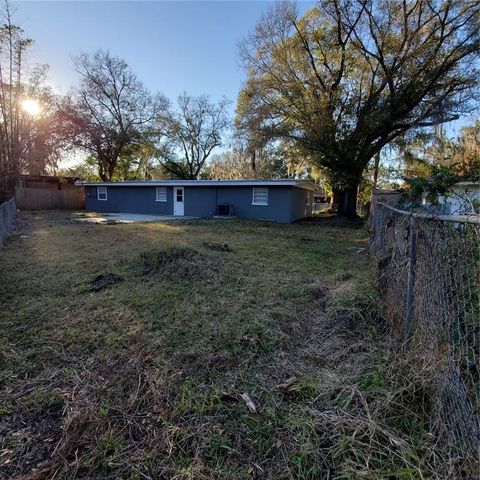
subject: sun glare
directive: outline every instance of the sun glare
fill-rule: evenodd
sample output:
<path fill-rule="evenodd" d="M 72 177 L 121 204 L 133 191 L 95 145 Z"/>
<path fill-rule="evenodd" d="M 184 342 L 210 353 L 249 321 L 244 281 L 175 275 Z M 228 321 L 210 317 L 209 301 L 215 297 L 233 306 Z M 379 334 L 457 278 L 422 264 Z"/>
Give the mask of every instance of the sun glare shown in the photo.
<path fill-rule="evenodd" d="M 36 116 L 40 113 L 41 109 L 39 102 L 33 99 L 24 99 L 21 104 L 22 109 L 26 112 L 32 116 Z"/>

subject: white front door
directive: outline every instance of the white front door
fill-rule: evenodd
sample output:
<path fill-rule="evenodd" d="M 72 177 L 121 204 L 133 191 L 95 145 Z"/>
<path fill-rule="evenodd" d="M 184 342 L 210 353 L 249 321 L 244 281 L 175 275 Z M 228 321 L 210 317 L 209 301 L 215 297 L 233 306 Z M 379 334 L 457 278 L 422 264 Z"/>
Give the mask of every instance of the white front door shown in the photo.
<path fill-rule="evenodd" d="M 184 188 L 182 187 L 174 187 L 174 215 L 177 216 L 183 216 L 184 214 Z"/>

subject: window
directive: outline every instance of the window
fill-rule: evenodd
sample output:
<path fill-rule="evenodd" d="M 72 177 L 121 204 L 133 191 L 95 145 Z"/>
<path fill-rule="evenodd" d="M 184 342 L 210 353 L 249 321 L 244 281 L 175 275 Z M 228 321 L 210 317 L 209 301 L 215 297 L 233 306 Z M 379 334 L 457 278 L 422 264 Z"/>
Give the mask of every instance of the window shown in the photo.
<path fill-rule="evenodd" d="M 183 189 L 180 189 L 180 188 L 176 190 L 176 201 L 181 203 L 182 201 L 183 203 Z"/>
<path fill-rule="evenodd" d="M 310 205 L 310 192 L 307 192 L 306 195 L 306 204 L 307 206 Z"/>
<path fill-rule="evenodd" d="M 107 199 L 107 187 L 97 187 L 97 199 L 106 201 Z"/>
<path fill-rule="evenodd" d="M 253 187 L 253 190 L 252 205 L 268 205 L 268 188 L 264 187 Z"/>
<path fill-rule="evenodd" d="M 156 201 L 159 202 L 167 202 L 167 188 L 165 187 L 156 187 Z"/>

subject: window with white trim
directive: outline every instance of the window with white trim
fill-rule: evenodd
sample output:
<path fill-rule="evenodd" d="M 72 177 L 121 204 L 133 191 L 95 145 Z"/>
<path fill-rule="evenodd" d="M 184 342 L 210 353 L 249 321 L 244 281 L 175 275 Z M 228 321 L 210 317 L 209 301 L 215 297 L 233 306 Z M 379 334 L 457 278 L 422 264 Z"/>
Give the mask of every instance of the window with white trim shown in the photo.
<path fill-rule="evenodd" d="M 310 192 L 307 191 L 306 194 L 306 204 L 307 206 L 310 205 Z"/>
<path fill-rule="evenodd" d="M 156 201 L 159 202 L 167 202 L 167 188 L 165 187 L 156 187 Z"/>
<path fill-rule="evenodd" d="M 252 201 L 252 205 L 261 205 L 265 206 L 268 205 L 268 188 L 266 187 L 253 187 Z"/>
<path fill-rule="evenodd" d="M 97 187 L 97 199 L 100 200 L 106 201 L 107 199 L 107 187 Z"/>

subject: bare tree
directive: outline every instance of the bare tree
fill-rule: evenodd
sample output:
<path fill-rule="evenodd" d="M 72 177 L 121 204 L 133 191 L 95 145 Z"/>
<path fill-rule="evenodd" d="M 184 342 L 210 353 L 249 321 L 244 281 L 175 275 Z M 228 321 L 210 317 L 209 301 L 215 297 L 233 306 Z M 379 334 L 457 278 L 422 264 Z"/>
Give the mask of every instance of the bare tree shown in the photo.
<path fill-rule="evenodd" d="M 160 135 L 160 131 L 156 128 L 156 119 L 168 109 L 168 100 L 161 94 L 152 95 L 130 69 L 125 61 L 112 55 L 106 51 L 100 50 L 92 55 L 82 54 L 74 59 L 76 69 L 81 77 L 81 84 L 64 104 L 62 109 L 71 145 L 86 151 L 97 160 L 99 175 L 102 180 L 107 181 L 113 178 L 119 160 L 133 144 L 142 142 L 146 135 Z"/>
<path fill-rule="evenodd" d="M 57 161 L 63 144 L 57 130 L 58 120 L 56 105 L 56 98 L 51 89 L 44 85 L 48 68 L 45 64 L 28 67 L 25 57 L 32 42 L 20 27 L 13 24 L 11 6 L 5 0 L 0 6 L 0 16 L 2 23 L 0 27 L 0 192 L 11 194 L 17 177 L 20 173 L 45 173 L 46 169 Z"/>
<path fill-rule="evenodd" d="M 254 169 L 247 149 L 237 146 L 221 153 L 213 155 L 209 163 L 204 172 L 204 177 L 220 180 L 249 179 L 254 179 L 259 178 L 263 179 L 286 178 L 287 176 L 288 167 L 278 149 L 274 148 L 266 148 L 259 150 L 256 155 L 256 164 Z"/>
<path fill-rule="evenodd" d="M 355 215 L 357 190 L 364 170 L 371 158 L 390 142 L 410 130 L 436 125 L 456 119 L 471 108 L 478 77 L 476 65 L 480 46 L 479 2 L 464 0 L 323 0 L 300 19 L 293 4 L 279 4 L 261 20 L 253 34 L 241 46 L 241 56 L 248 73 L 248 78 L 237 108 L 238 113 L 252 118 L 247 123 L 256 125 L 265 138 L 285 138 L 293 140 L 311 156 L 313 162 L 324 169 L 332 186 L 339 213 Z"/>
<path fill-rule="evenodd" d="M 227 115 L 228 99 L 223 99 L 216 103 L 211 102 L 207 96 L 192 97 L 185 93 L 179 96 L 177 110 L 168 114 L 163 120 L 167 136 L 176 148 L 178 155 L 174 157 L 170 156 L 163 159 L 163 165 L 165 170 L 182 179 L 197 179 L 214 149 L 222 145 L 222 136 L 229 125 L 229 120 Z"/>

